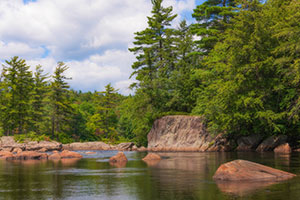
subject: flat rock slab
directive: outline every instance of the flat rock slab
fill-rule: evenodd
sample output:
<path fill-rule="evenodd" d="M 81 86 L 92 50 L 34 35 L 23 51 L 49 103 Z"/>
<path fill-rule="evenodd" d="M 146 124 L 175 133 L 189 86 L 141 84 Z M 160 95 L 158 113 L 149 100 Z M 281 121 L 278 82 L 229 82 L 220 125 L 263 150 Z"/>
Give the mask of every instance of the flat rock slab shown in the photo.
<path fill-rule="evenodd" d="M 235 160 L 221 165 L 217 170 L 214 176 L 213 177 L 214 180 L 219 181 L 217 180 L 224 181 L 279 181 L 288 179 L 292 178 L 296 176 L 295 174 L 290 173 L 276 169 L 259 164 L 252 162 L 244 160 Z"/>

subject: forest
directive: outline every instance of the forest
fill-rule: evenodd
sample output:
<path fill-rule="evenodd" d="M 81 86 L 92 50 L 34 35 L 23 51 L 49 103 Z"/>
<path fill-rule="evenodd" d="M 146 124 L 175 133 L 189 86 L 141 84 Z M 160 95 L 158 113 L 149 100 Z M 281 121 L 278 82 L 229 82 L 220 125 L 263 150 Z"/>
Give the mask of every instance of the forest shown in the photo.
<path fill-rule="evenodd" d="M 133 72 L 130 78 L 137 81 L 130 86 L 135 95 L 123 96 L 110 84 L 106 85 L 104 91 L 84 92 L 71 90 L 68 81 L 71 77 L 66 77 L 65 72 L 70 67 L 59 61 L 53 75 L 45 74 L 41 65 L 36 66 L 35 71 L 31 71 L 25 60 L 16 56 L 5 62 L 2 66 L 0 80 L 0 135 L 13 135 L 21 140 L 27 137 L 39 140 L 57 140 L 63 143 L 78 141 L 102 141 L 114 143 L 129 141 L 135 142 L 138 146 L 147 145 L 147 135 L 155 119 L 165 115 L 177 114 L 202 116 L 211 134 L 224 133 L 230 137 L 253 134 L 270 135 L 282 134 L 294 137 L 300 136 L 300 27 L 300 0 L 208 0 L 194 9 L 192 16 L 195 22 L 189 25 L 184 19 L 175 29 L 172 23 L 177 16 L 171 7 L 162 7 L 163 0 L 152 0 L 152 12 L 147 19 L 148 27 L 134 34 L 134 47 L 128 50 L 136 55 L 136 61 L 131 65 Z"/>

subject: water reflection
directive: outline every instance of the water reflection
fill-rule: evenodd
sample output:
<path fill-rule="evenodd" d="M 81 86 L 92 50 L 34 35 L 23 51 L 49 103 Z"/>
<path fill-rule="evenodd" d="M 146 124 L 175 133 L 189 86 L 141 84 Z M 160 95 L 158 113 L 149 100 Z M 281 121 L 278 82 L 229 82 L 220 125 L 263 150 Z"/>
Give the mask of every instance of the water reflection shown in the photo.
<path fill-rule="evenodd" d="M 236 159 L 243 159 L 252 161 L 294 173 L 300 174 L 300 154 L 283 155 L 251 153 L 191 153 L 187 152 L 177 153 L 158 153 L 163 159 L 156 163 L 146 163 L 141 160 L 147 153 L 125 152 L 128 159 L 128 163 L 121 166 L 111 166 L 107 159 L 117 152 L 110 152 L 98 151 L 93 156 L 85 155 L 83 159 L 68 159 L 57 161 L 42 161 L 12 162 L 0 161 L 0 199 L 119 199 L 139 199 L 143 200 L 154 199 L 162 200 L 191 199 L 219 200 L 236 199 L 250 199 L 260 200 L 269 199 L 297 199 L 300 195 L 300 178 L 296 178 L 289 181 L 278 184 L 273 182 L 247 183 L 217 183 L 212 180 L 212 176 L 221 164 Z M 268 193 L 265 192 L 267 187 Z"/>

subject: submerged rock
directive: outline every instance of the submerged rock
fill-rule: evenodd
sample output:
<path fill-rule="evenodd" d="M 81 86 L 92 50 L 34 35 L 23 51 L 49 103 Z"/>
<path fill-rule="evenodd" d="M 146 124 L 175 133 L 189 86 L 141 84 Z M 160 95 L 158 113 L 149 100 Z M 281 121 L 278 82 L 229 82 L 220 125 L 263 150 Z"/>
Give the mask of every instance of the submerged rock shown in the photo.
<path fill-rule="evenodd" d="M 58 154 L 60 155 L 62 159 L 67 158 L 82 158 L 82 155 L 76 152 L 65 150 L 60 153 Z"/>
<path fill-rule="evenodd" d="M 148 155 L 141 160 L 145 161 L 158 160 L 161 160 L 161 158 L 158 154 L 152 153 L 148 153 L 150 154 L 146 154 Z"/>
<path fill-rule="evenodd" d="M 123 162 L 127 163 L 128 159 L 127 158 L 123 152 L 119 152 L 114 156 L 112 156 L 109 160 L 110 163 L 125 163 Z"/>
<path fill-rule="evenodd" d="M 276 153 L 291 153 L 292 151 L 290 145 L 288 143 L 284 143 L 286 144 L 283 144 L 275 148 L 274 151 Z"/>
<path fill-rule="evenodd" d="M 259 164 L 252 162 L 244 160 L 235 160 L 221 165 L 217 170 L 214 176 L 213 177 L 214 180 L 218 181 L 277 181 L 289 179 L 294 177 L 297 175 L 290 173 L 286 172 L 276 169 Z"/>

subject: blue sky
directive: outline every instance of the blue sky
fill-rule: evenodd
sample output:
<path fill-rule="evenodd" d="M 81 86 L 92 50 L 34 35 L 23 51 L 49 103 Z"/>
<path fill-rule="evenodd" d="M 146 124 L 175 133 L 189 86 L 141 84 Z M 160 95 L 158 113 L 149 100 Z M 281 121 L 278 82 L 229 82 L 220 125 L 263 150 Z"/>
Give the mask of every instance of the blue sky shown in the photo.
<path fill-rule="evenodd" d="M 71 0 L 0 0 L 0 60 L 1 62 L 14 56 L 18 56 L 27 60 L 28 64 L 33 67 L 38 64 L 42 65 L 46 72 L 52 73 L 58 61 L 63 61 L 70 67 L 66 74 L 72 78 L 70 84 L 73 89 L 78 90 L 87 91 L 102 90 L 106 84 L 110 83 L 123 94 L 129 94 L 128 86 L 135 80 L 129 80 L 129 77 L 132 72 L 131 65 L 135 61 L 135 56 L 127 50 L 132 46 L 134 36 L 134 32 L 142 30 L 147 26 L 147 20 L 146 16 L 150 16 L 151 6 L 151 0 L 76 0 L 76 4 Z M 191 15 L 192 11 L 195 7 L 203 2 L 203 0 L 164 0 L 164 6 L 173 6 L 174 13 L 180 14 L 174 22 L 174 27 L 182 19 L 192 20 Z"/>

